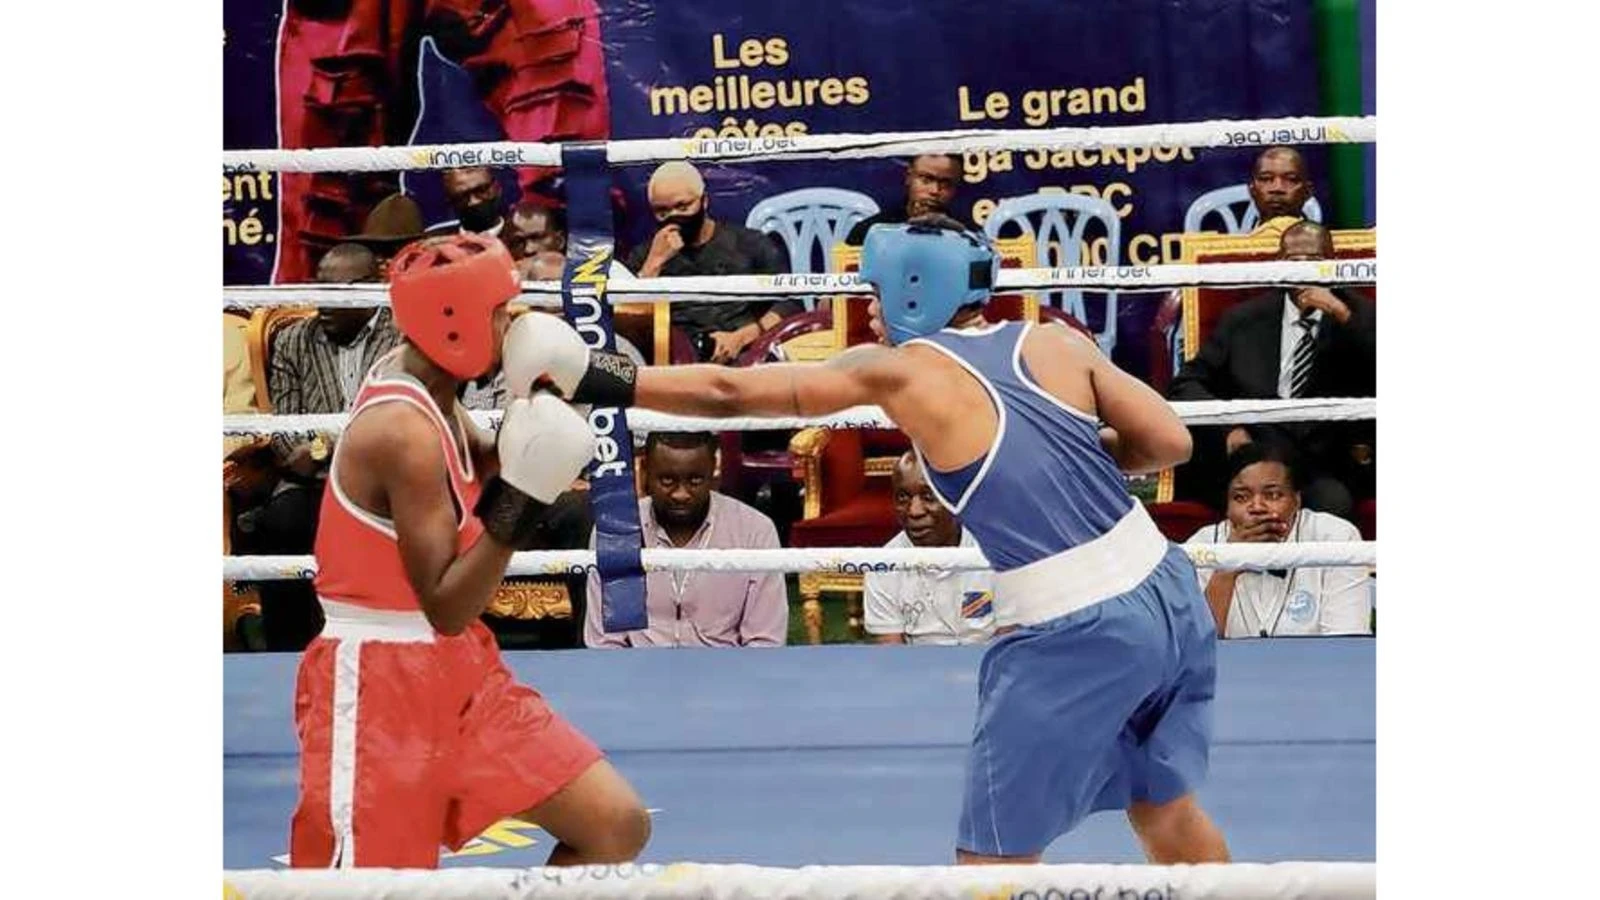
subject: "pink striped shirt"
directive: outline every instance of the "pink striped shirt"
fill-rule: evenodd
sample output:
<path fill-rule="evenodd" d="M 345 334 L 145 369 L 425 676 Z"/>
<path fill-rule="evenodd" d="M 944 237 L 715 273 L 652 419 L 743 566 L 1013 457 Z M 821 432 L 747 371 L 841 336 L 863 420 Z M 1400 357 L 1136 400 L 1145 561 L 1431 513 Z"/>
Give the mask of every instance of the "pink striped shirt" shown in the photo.
<path fill-rule="evenodd" d="M 786 642 L 788 619 L 787 591 L 782 573 L 724 572 L 657 572 L 646 575 L 647 630 L 606 635 L 601 628 L 601 589 L 598 573 L 589 574 L 584 642 L 591 648 L 781 646 Z M 712 491 L 707 519 L 684 547 L 714 549 L 780 547 L 774 523 L 767 516 L 737 499 Z M 664 529 L 656 523 L 649 497 L 639 499 L 640 521 L 646 547 L 670 548 L 674 546 Z"/>

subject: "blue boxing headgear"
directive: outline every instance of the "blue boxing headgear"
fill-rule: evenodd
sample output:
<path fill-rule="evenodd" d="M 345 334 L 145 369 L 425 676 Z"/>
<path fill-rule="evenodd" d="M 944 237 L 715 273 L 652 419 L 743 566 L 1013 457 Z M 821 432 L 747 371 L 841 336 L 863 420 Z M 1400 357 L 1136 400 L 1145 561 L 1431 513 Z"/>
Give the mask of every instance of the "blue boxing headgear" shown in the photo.
<path fill-rule="evenodd" d="M 876 288 L 889 342 L 894 345 L 938 331 L 948 325 L 957 310 L 964 305 L 985 302 L 990 296 L 999 261 L 993 247 L 980 234 L 929 224 L 877 224 L 869 230 L 862 248 L 860 277 Z"/>

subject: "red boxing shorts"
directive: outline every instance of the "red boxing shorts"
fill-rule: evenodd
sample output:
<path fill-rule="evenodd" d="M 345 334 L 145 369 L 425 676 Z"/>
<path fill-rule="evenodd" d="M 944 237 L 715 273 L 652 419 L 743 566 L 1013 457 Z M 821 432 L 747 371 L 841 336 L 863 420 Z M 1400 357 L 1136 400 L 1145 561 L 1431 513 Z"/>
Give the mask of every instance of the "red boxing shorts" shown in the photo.
<path fill-rule="evenodd" d="M 306 650 L 299 667 L 294 714 L 301 751 L 299 800 L 291 825 L 291 866 L 301 867 L 435 868 L 441 844 L 456 850 L 501 818 L 536 807 L 576 778 L 603 755 L 591 741 L 550 710 L 537 691 L 516 682 L 502 660 L 491 632 L 479 621 L 454 638 L 436 634 L 420 612 L 379 612 L 326 601 L 327 626 Z"/>

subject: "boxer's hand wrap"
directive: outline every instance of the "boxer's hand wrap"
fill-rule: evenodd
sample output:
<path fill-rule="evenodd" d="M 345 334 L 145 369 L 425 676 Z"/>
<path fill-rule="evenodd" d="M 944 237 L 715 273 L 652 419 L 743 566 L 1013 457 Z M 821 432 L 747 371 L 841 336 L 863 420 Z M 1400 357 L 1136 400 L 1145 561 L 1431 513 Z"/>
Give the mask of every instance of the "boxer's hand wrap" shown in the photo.
<path fill-rule="evenodd" d="M 507 385 L 514 396 L 526 398 L 540 388 L 549 388 L 571 402 L 604 407 L 632 406 L 638 369 L 632 360 L 623 354 L 590 349 L 579 334 L 561 318 L 539 313 L 527 313 L 513 322 L 505 337 L 502 356 Z"/>
<path fill-rule="evenodd" d="M 499 543 L 515 550 L 531 550 L 548 546 L 544 536 L 554 507 L 525 494 L 497 475 L 487 481 L 473 512 L 481 520 L 488 535 Z"/>
<path fill-rule="evenodd" d="M 637 365 L 626 354 L 594 350 L 589 351 L 588 367 L 573 389 L 572 394 L 569 398 L 572 402 L 600 407 L 631 407 L 634 401 L 637 376 Z"/>

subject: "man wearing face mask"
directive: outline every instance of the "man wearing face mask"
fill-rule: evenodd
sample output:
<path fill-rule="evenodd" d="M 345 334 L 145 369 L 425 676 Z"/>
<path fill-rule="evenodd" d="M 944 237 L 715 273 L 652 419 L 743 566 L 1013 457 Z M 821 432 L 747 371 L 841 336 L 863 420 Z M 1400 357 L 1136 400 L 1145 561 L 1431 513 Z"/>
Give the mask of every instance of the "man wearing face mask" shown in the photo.
<path fill-rule="evenodd" d="M 457 217 L 458 230 L 498 237 L 505 226 L 503 198 L 501 186 L 491 170 L 485 166 L 443 170 L 441 180 L 447 201 Z"/>
<path fill-rule="evenodd" d="M 716 220 L 709 216 L 709 199 L 702 175 L 688 162 L 672 161 L 662 164 L 651 177 L 646 193 L 659 227 L 650 244 L 636 248 L 626 261 L 627 268 L 641 277 L 665 277 L 778 274 L 788 270 L 783 254 L 767 236 L 739 225 Z M 686 331 L 697 347 L 702 361 L 729 363 L 760 336 L 775 327 L 784 318 L 804 309 L 796 302 L 706 303 L 672 303 L 671 324 Z"/>

